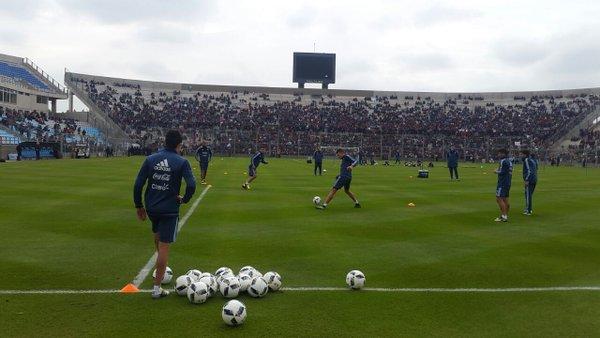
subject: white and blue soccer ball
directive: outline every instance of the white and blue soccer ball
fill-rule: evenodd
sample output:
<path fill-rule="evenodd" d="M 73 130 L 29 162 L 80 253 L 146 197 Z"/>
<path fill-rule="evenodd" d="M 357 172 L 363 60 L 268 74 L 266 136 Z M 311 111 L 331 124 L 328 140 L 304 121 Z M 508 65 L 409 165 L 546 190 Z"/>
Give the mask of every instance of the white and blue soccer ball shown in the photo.
<path fill-rule="evenodd" d="M 313 203 L 316 205 L 320 205 L 321 203 L 321 198 L 318 196 L 314 196 L 313 199 Z"/>
<path fill-rule="evenodd" d="M 250 269 L 247 269 L 243 271 L 240 271 L 240 275 L 248 275 L 253 278 L 258 277 L 262 277 L 263 275 L 261 272 L 254 268 Z"/>
<path fill-rule="evenodd" d="M 268 292 L 269 288 L 267 283 L 263 277 L 256 277 L 254 278 L 253 278 L 251 283 L 247 290 L 248 294 L 253 297 L 256 298 L 261 298 L 265 296 Z"/>
<path fill-rule="evenodd" d="M 191 285 L 194 281 L 191 276 L 187 275 L 182 275 L 177 278 L 175 282 L 175 289 L 176 293 L 180 296 L 186 296 L 189 285 Z"/>
<path fill-rule="evenodd" d="M 237 276 L 240 284 L 240 292 L 246 292 L 251 283 L 253 278 L 250 275 L 246 274 L 241 274 Z"/>
<path fill-rule="evenodd" d="M 166 267 L 165 271 L 161 284 L 169 284 L 171 281 L 173 277 L 173 272 L 171 268 L 167 267 Z M 155 278 L 156 278 L 156 268 L 153 272 L 152 277 Z"/>
<path fill-rule="evenodd" d="M 218 285 L 215 278 L 211 275 L 206 276 L 202 276 L 199 281 L 204 283 L 208 286 L 209 290 L 209 296 L 211 297 L 217 293 L 218 289 Z"/>
<path fill-rule="evenodd" d="M 187 271 L 186 275 L 188 275 L 194 279 L 194 281 L 199 281 L 200 277 L 201 277 L 202 273 L 200 270 L 194 269 L 192 269 Z"/>
<path fill-rule="evenodd" d="M 240 283 L 237 277 L 227 277 L 229 278 L 224 278 L 219 285 L 219 290 L 222 295 L 227 298 L 233 298 L 237 297 L 240 291 Z"/>
<path fill-rule="evenodd" d="M 366 280 L 365 274 L 358 270 L 352 270 L 347 274 L 346 279 L 346 284 L 352 289 L 357 290 L 363 288 L 365 284 Z"/>
<path fill-rule="evenodd" d="M 237 300 L 230 300 L 223 306 L 222 311 L 222 318 L 225 323 L 230 326 L 237 326 L 243 324 L 246 318 L 247 314 L 246 306 L 241 302 Z"/>
<path fill-rule="evenodd" d="M 227 277 L 234 276 L 232 269 L 231 269 L 228 267 L 222 267 L 218 269 L 217 270 L 214 275 L 217 278 L 223 276 Z"/>
<path fill-rule="evenodd" d="M 200 276 L 200 278 L 207 277 L 212 277 L 210 276 L 214 277 L 211 273 L 207 272 L 202 272 Z"/>
<path fill-rule="evenodd" d="M 280 275 L 276 272 L 268 271 L 270 272 L 265 273 L 263 277 L 267 283 L 269 288 L 274 291 L 276 291 L 280 289 L 282 284 L 282 279 Z"/>
<path fill-rule="evenodd" d="M 251 271 L 257 270 L 254 267 L 250 266 L 245 266 L 243 267 L 242 267 L 239 271 L 238 275 L 245 274 Z"/>
<path fill-rule="evenodd" d="M 201 282 L 194 282 L 188 286 L 187 295 L 188 299 L 191 303 L 196 304 L 204 303 L 209 297 L 209 288 L 205 283 Z"/>

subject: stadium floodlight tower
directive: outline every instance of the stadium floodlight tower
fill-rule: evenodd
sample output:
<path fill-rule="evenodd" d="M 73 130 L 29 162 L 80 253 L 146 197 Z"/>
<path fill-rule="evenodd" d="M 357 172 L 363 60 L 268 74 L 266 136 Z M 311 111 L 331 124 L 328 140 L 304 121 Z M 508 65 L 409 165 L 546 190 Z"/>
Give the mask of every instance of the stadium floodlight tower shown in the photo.
<path fill-rule="evenodd" d="M 293 55 L 293 82 L 298 84 L 298 88 L 304 88 L 306 83 L 322 83 L 322 89 L 328 89 L 329 84 L 335 83 L 336 61 L 336 54 L 332 53 L 318 53 L 296 52 Z"/>

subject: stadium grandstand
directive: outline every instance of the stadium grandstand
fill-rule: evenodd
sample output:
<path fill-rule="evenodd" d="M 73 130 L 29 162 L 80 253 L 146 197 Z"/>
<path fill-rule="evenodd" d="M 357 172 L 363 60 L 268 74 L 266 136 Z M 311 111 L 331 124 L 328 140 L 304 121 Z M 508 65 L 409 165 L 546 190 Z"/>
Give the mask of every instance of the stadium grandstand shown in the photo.
<path fill-rule="evenodd" d="M 69 94 L 66 88 L 29 59 L 4 54 L 0 54 L 0 158 L 6 158 L 9 153 L 15 153 L 18 145 L 23 142 L 48 143 L 57 143 L 61 153 L 70 151 L 74 145 L 97 145 L 103 143 L 103 134 L 88 122 L 87 113 L 78 114 L 73 112 L 65 114 L 57 112 L 57 101 L 69 98 Z"/>
<path fill-rule="evenodd" d="M 582 156 L 591 156 L 591 161 L 597 161 L 599 144 L 597 127 L 600 104 L 600 88 L 521 92 L 463 93 L 412 92 L 230 86 L 185 84 L 143 81 L 66 72 L 65 79 L 66 86 L 91 109 L 91 113 L 105 126 L 100 128 L 113 136 L 115 145 L 136 144 L 151 151 L 157 148 L 166 129 L 176 128 L 184 133 L 187 149 L 194 148 L 202 139 L 212 141 L 213 149 L 223 154 L 247 154 L 253 146 L 264 146 L 272 156 L 284 155 L 303 156 L 310 154 L 316 146 L 358 148 L 363 156 L 387 159 L 398 157 L 405 159 L 440 160 L 449 145 L 458 147 L 464 160 L 482 162 L 490 160 L 498 147 L 535 149 L 541 158 L 550 160 L 554 156 L 561 156 L 565 160 L 580 160 Z"/>

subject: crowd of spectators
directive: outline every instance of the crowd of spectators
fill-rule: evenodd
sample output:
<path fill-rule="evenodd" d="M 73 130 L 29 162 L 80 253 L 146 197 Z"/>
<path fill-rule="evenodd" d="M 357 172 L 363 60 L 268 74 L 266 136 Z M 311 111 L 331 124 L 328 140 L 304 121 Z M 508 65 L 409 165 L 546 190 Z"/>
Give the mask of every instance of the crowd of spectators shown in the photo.
<path fill-rule="evenodd" d="M 51 117 L 48 113 L 44 112 L 16 110 L 0 107 L 0 124 L 7 128 L 21 141 L 46 142 L 58 142 L 71 143 L 84 140 L 87 142 L 95 143 L 96 139 L 86 136 L 86 131 L 79 126 L 75 120 L 66 118 L 61 118 L 55 114 Z"/>
<path fill-rule="evenodd" d="M 289 95 L 285 98 L 271 99 L 269 94 L 241 92 L 217 93 L 199 92 L 182 94 L 178 91 L 154 91 L 125 83 L 107 84 L 101 82 L 77 80 L 93 102 L 106 113 L 134 140 L 145 146 L 156 143 L 167 129 L 178 129 L 186 135 L 186 144 L 191 148 L 203 138 L 213 142 L 213 147 L 224 153 L 245 153 L 255 144 L 265 145 L 274 154 L 307 155 L 317 144 L 359 147 L 369 153 L 373 152 L 383 158 L 399 151 L 404 158 L 434 158 L 442 156 L 446 147 L 451 144 L 462 150 L 462 156 L 477 159 L 486 159 L 498 146 L 546 148 L 600 105 L 599 96 L 583 94 L 563 98 L 550 96 L 527 98 L 515 96 L 511 102 L 484 102 L 482 97 L 460 97 L 439 101 L 426 97 L 409 97 L 341 98 L 329 96 L 312 96 L 307 100 L 298 95 Z"/>

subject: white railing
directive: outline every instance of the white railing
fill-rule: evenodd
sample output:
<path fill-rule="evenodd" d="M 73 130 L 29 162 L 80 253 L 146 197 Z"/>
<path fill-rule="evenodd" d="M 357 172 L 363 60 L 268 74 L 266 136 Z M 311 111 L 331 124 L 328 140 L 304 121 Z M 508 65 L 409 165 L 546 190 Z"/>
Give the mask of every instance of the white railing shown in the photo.
<path fill-rule="evenodd" d="M 20 139 L 16 137 L 10 136 L 0 136 L 0 144 L 9 145 L 16 145 L 20 143 Z"/>
<path fill-rule="evenodd" d="M 67 94 L 67 89 L 43 70 L 34 63 L 34 62 L 27 58 L 23 58 L 24 63 L 28 65 L 38 72 L 40 74 L 48 81 L 62 92 L 62 93 Z"/>

